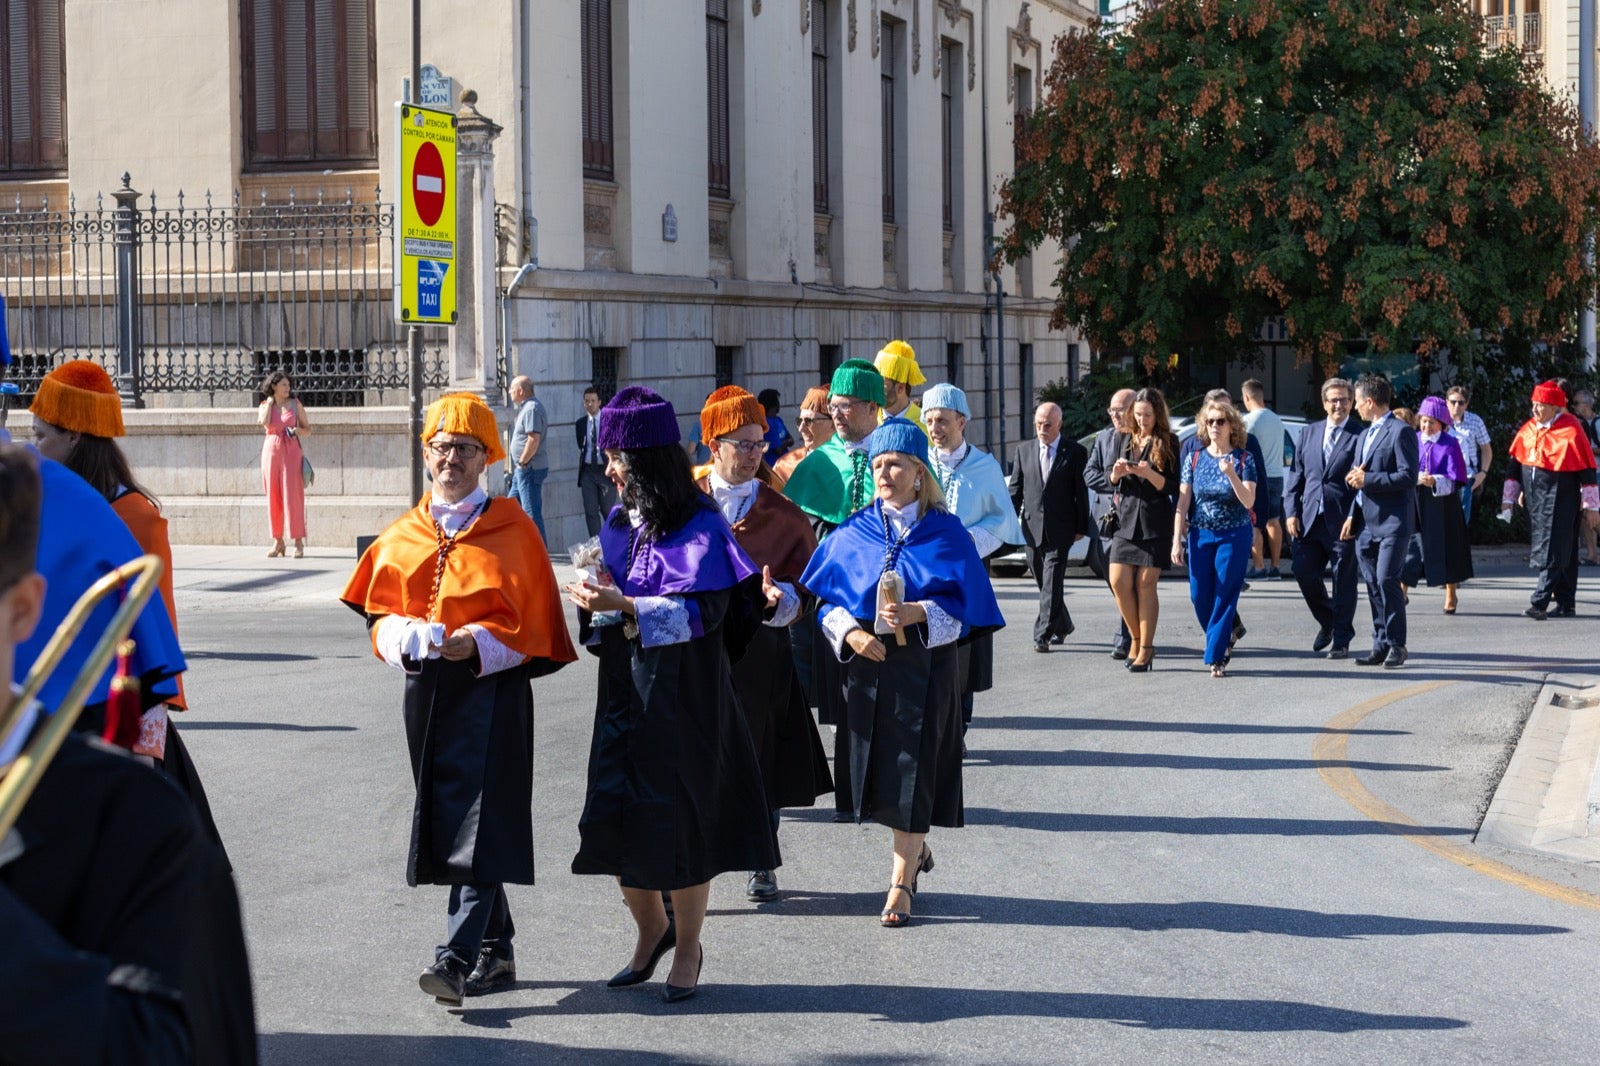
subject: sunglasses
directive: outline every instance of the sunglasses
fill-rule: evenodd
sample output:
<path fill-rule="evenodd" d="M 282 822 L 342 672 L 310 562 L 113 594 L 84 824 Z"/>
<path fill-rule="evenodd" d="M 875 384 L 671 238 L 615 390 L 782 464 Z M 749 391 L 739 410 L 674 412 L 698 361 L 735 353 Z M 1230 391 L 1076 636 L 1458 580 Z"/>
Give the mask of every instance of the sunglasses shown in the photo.
<path fill-rule="evenodd" d="M 1215 418 L 1213 419 L 1205 419 L 1207 426 L 1227 425 L 1229 421 L 1225 418 Z"/>

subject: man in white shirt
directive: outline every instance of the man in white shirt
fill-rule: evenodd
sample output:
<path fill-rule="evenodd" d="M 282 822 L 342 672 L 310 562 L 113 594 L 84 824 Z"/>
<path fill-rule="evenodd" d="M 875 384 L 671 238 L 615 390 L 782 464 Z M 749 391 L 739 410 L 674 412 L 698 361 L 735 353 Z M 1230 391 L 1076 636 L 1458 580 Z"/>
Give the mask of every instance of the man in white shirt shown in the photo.
<path fill-rule="evenodd" d="M 1264 494 L 1259 495 L 1255 508 L 1256 528 L 1253 561 L 1256 566 L 1247 576 L 1254 579 L 1282 579 L 1279 568 L 1283 545 L 1284 425 L 1279 416 L 1265 405 L 1265 389 L 1259 380 L 1249 379 L 1240 388 L 1247 412 L 1243 420 L 1248 432 L 1256 436 L 1266 463 L 1261 475 Z"/>
<path fill-rule="evenodd" d="M 1470 523 L 1474 495 L 1486 479 L 1493 454 L 1490 434 L 1482 418 L 1469 410 L 1470 392 L 1466 386 L 1456 384 L 1447 391 L 1446 401 L 1453 421 L 1448 431 L 1458 438 L 1469 476 L 1468 482 L 1460 492 L 1465 519 Z"/>

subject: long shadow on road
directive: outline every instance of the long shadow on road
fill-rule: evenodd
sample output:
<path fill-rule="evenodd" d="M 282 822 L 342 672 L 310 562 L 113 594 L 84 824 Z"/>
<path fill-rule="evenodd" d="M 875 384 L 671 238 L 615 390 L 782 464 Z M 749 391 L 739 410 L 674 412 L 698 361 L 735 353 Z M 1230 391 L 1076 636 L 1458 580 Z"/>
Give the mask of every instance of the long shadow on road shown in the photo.
<path fill-rule="evenodd" d="M 1409 731 L 1389 729 L 1330 729 L 1325 727 L 1213 722 L 1169 722 L 1071 717 L 1014 715 L 1008 716 L 993 716 L 977 714 L 973 725 L 988 729 L 1017 729 L 1021 730 L 1050 729 L 1116 732 L 1173 732 L 1206 735 L 1318 735 L 1325 734 L 1375 736 L 1410 736 Z"/>
<path fill-rule="evenodd" d="M 1077 928 L 1124 929 L 1136 931 L 1201 930 L 1224 933 L 1257 933 L 1305 938 L 1342 940 L 1389 936 L 1470 935 L 1499 936 L 1545 936 L 1571 933 L 1569 928 L 1542 924 L 1423 919 L 1396 915 L 1327 912 L 1304 909 L 1212 901 L 1152 902 L 1096 902 L 936 892 L 931 884 L 918 896 L 913 927 L 946 924 L 1026 925 L 1066 929 Z M 759 911 L 748 909 L 710 910 L 709 915 L 720 917 L 850 917 L 875 914 L 882 902 L 882 893 L 807 893 L 796 891 Z"/>
<path fill-rule="evenodd" d="M 1379 1030 L 1446 1030 L 1466 1027 L 1467 1021 L 1442 1016 L 1370 1012 L 1317 1004 L 1278 1000 L 948 987 L 908 987 L 892 984 L 815 984 L 716 985 L 707 979 L 704 992 L 689 1002 L 668 1008 L 654 992 L 608 990 L 599 985 L 577 987 L 559 982 L 531 982 L 518 988 L 552 989 L 573 988 L 571 994 L 548 1006 L 464 1008 L 458 1013 L 464 1023 L 489 1028 L 508 1028 L 515 1019 L 538 1016 L 631 1014 L 657 1016 L 701 1015 L 863 1015 L 878 1021 L 920 1024 L 978 1018 L 1007 1017 L 1069 1018 L 1101 1021 L 1151 1030 L 1204 1030 L 1238 1032 L 1285 1032 L 1306 1031 L 1340 1033 Z"/>
<path fill-rule="evenodd" d="M 966 757 L 966 765 L 1149 768 L 1191 770 L 1259 771 L 1272 770 L 1309 770 L 1341 767 L 1355 770 L 1417 772 L 1440 772 L 1451 768 L 1437 765 L 1337 760 L 1196 756 L 1167 754 L 1080 750 L 1048 751 L 974 749 Z"/>
<path fill-rule="evenodd" d="M 964 813 L 967 826 L 982 825 L 1053 832 L 1104 833 L 1158 833 L 1199 836 L 1220 836 L 1343 837 L 1424 832 L 1443 837 L 1457 836 L 1469 841 L 1476 830 L 1470 826 L 1422 826 L 1368 819 L 1314 819 L 1218 816 L 1194 817 L 1007 810 L 968 807 Z"/>

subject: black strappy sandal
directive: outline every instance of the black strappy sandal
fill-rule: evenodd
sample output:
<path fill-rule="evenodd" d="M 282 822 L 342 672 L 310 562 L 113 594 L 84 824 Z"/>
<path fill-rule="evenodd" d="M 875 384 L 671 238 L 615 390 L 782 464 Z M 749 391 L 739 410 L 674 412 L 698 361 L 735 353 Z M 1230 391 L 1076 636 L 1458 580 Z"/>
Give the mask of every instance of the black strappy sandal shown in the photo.
<path fill-rule="evenodd" d="M 886 928 L 900 928 L 909 924 L 911 917 L 909 910 L 903 913 L 885 908 L 880 915 L 880 925 Z M 890 891 L 898 890 L 902 891 L 907 895 L 908 901 L 915 898 L 915 879 L 913 879 L 913 885 L 909 886 L 901 883 L 892 883 Z"/>

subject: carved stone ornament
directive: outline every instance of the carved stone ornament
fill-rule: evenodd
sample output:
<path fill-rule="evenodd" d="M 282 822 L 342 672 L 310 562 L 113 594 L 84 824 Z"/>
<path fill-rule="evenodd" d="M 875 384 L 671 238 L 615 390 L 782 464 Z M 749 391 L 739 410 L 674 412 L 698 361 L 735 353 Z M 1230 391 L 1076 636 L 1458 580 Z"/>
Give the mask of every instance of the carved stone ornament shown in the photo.
<path fill-rule="evenodd" d="M 853 53 L 857 46 L 857 0 L 848 0 L 847 11 L 847 50 Z"/>
<path fill-rule="evenodd" d="M 911 66 L 912 74 L 915 75 L 920 72 L 921 46 L 920 16 L 921 0 L 913 0 L 911 31 L 912 45 L 912 62 Z"/>
<path fill-rule="evenodd" d="M 880 16 L 878 0 L 872 0 L 870 11 L 871 29 L 871 55 L 874 59 L 879 57 L 881 48 L 881 40 L 882 20 Z"/>
<path fill-rule="evenodd" d="M 801 22 L 801 32 L 803 36 L 809 35 L 811 30 L 812 6 L 810 0 L 801 0 L 800 6 Z"/>
<path fill-rule="evenodd" d="M 948 24 L 952 27 L 957 26 L 963 14 L 961 0 L 936 0 L 944 13 Z"/>
<path fill-rule="evenodd" d="M 762 0 L 752 0 L 752 17 L 759 17 L 762 11 Z"/>

